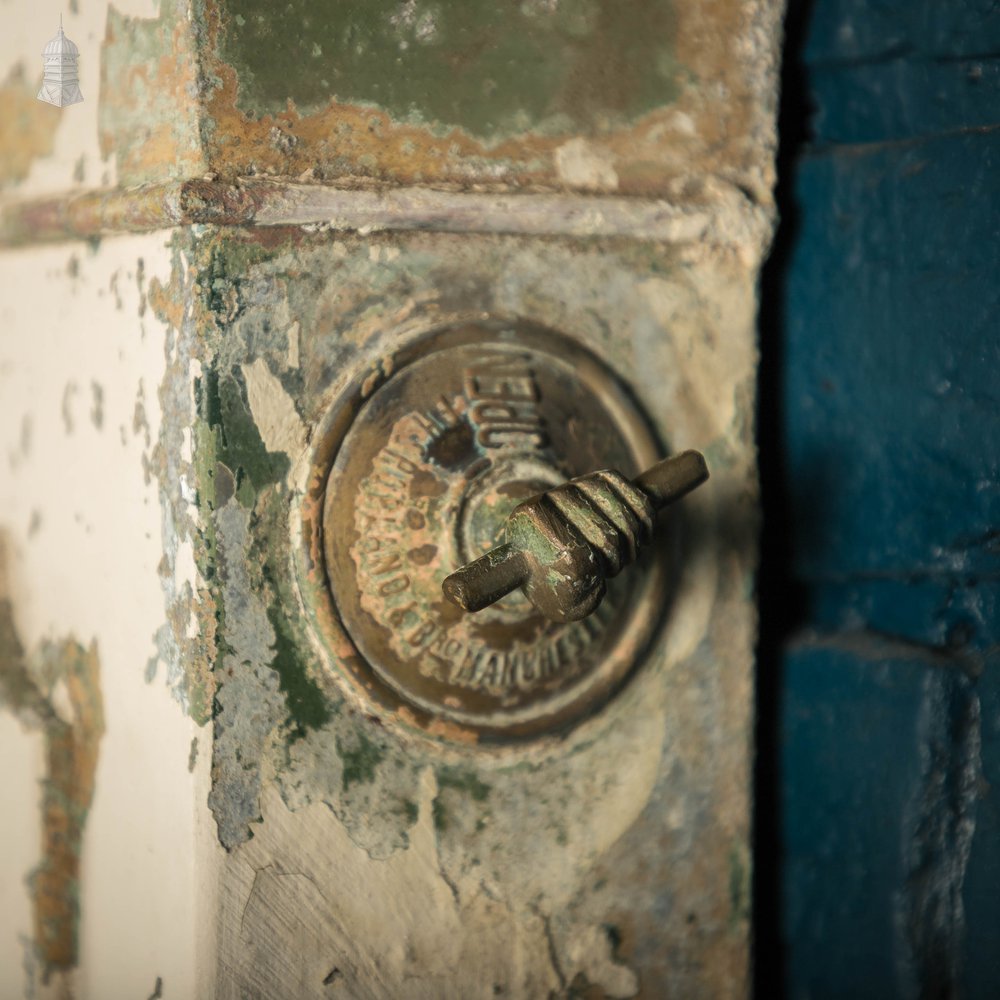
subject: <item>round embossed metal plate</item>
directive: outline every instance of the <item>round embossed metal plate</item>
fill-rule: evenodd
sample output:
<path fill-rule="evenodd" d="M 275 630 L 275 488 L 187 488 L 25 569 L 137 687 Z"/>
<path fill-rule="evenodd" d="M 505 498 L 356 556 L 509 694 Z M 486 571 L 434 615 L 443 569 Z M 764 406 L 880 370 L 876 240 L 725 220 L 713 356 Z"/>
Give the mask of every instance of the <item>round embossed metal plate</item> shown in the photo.
<path fill-rule="evenodd" d="M 567 725 L 601 703 L 629 671 L 662 613 L 664 598 L 662 553 L 610 582 L 607 597 L 594 615 L 580 622 L 558 624 L 543 620 L 519 592 L 472 616 L 445 601 L 440 587 L 446 575 L 497 543 L 506 516 L 518 501 L 594 469 L 614 468 L 632 476 L 661 457 L 647 423 L 623 385 L 594 356 L 566 337 L 528 323 L 483 322 L 444 330 L 422 342 L 363 403 L 346 401 L 353 415 L 333 448 L 323 507 L 322 546 L 328 583 L 338 619 L 360 655 L 349 662 L 368 690 L 407 709 L 413 719 L 448 723 L 487 737 L 526 737 Z"/>

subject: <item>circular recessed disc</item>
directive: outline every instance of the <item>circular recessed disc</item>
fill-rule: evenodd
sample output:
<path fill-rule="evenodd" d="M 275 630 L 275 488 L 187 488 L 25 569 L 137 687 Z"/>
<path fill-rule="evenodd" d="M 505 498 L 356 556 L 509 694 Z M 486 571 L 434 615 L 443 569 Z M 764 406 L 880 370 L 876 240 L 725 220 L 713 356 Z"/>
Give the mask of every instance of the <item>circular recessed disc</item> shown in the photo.
<path fill-rule="evenodd" d="M 591 617 L 569 624 L 552 623 L 540 616 L 519 591 L 478 614 L 466 614 L 443 597 L 443 578 L 500 541 L 505 517 L 518 502 L 578 475 L 609 467 L 632 476 L 660 458 L 645 420 L 609 370 L 572 341 L 528 323 L 475 325 L 449 331 L 384 381 L 358 410 L 340 442 L 327 483 L 323 520 L 323 546 L 332 598 L 343 626 L 378 683 L 421 714 L 494 735 L 529 735 L 571 722 L 608 696 L 642 650 L 663 599 L 663 566 L 654 559 L 610 581 L 606 599 Z"/>

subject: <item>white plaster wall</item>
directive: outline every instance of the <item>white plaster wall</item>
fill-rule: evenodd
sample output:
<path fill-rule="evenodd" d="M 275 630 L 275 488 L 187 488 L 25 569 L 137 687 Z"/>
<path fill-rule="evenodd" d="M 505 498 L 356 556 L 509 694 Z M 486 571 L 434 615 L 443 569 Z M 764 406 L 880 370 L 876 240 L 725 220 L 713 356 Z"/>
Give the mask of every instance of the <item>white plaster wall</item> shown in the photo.
<path fill-rule="evenodd" d="M 85 646 L 96 640 L 99 650 L 106 731 L 101 743 L 94 800 L 84 833 L 81 896 L 80 968 L 74 977 L 74 995 L 104 1000 L 148 998 L 162 980 L 162 996 L 189 999 L 209 994 L 199 974 L 213 948 L 215 830 L 206 806 L 211 735 L 189 719 L 166 685 L 163 664 L 149 683 L 146 666 L 155 652 L 154 635 L 166 617 L 158 568 L 163 554 L 158 483 L 144 472 L 144 457 L 156 443 L 159 418 L 157 391 L 165 366 L 165 328 L 148 307 L 140 318 L 139 257 L 144 259 L 146 279 L 170 275 L 167 234 L 105 240 L 96 252 L 81 244 L 0 252 L 0 528 L 7 534 L 10 589 L 22 643 L 30 652 L 42 639 L 73 637 Z M 0 708 L 0 759 L 5 763 L 0 799 L 0 998 L 29 995 L 29 977 L 22 968 L 33 929 L 26 877 L 40 858 L 41 735 L 23 728 Z M 189 770 L 192 740 L 198 740 L 197 763 Z M 150 428 L 136 415 L 139 400 Z M 99 420 L 95 385 L 103 396 Z"/>

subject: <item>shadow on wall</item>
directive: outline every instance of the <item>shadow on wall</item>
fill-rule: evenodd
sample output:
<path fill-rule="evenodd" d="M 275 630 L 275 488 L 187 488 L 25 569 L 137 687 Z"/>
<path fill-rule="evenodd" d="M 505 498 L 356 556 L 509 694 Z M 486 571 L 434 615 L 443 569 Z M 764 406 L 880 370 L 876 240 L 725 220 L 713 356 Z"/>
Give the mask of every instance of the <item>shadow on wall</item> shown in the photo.
<path fill-rule="evenodd" d="M 779 726 L 783 644 L 805 621 L 803 597 L 793 578 L 791 564 L 790 510 L 783 445 L 783 366 L 786 313 L 785 291 L 791 258 L 800 226 L 794 196 L 794 178 L 797 161 L 810 137 L 811 108 L 803 52 L 814 0 L 790 0 L 786 16 L 778 128 L 779 141 L 776 197 L 780 220 L 769 257 L 762 269 L 759 318 L 760 354 L 757 421 L 762 510 L 763 514 L 757 589 L 759 619 L 756 664 L 757 678 L 754 843 L 754 996 L 779 1000 L 784 994 L 784 960 L 781 936 L 781 876 Z"/>

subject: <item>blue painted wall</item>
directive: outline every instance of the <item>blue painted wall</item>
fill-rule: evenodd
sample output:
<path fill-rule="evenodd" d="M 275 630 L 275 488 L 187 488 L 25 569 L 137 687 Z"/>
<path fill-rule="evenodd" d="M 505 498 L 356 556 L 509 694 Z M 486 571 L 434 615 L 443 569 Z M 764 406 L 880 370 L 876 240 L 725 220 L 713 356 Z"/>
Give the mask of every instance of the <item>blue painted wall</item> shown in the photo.
<path fill-rule="evenodd" d="M 994 0 L 791 0 L 783 118 L 782 231 L 765 281 L 761 439 L 765 510 L 765 555 L 761 586 L 761 757 L 758 794 L 764 816 L 758 823 L 758 996 L 765 998 L 1000 998 L 1000 5 Z"/>

